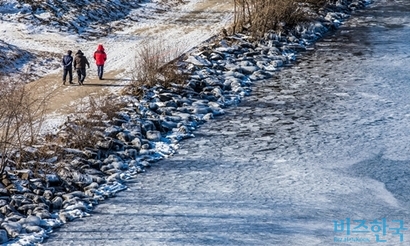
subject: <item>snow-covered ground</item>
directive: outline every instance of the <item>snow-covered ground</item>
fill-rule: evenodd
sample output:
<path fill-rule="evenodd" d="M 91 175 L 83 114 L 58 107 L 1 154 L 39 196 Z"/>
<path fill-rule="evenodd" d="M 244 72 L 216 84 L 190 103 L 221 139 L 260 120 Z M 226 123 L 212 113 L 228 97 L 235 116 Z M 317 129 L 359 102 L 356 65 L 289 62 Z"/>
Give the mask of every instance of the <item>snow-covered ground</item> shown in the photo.
<path fill-rule="evenodd" d="M 62 2 L 58 4 L 72 10 L 65 12 L 57 11 L 63 20 L 57 18 L 48 10 L 33 12 L 31 7 L 26 4 L 19 4 L 17 0 L 5 0 L 0 5 L 0 34 L 1 48 L 8 52 L 8 46 L 16 47 L 21 51 L 14 53 L 31 54 L 31 59 L 24 57 L 17 59 L 17 63 L 9 66 L 7 72 L 14 72 L 16 68 L 21 72 L 26 72 L 33 75 L 33 79 L 50 74 L 61 73 L 60 60 L 69 48 L 75 52 L 80 49 L 90 59 L 98 44 L 104 44 L 108 57 L 106 72 L 115 71 L 121 71 L 128 72 L 132 69 L 138 47 L 147 42 L 160 42 L 165 48 L 170 46 L 170 53 L 184 52 L 221 31 L 221 29 L 229 23 L 232 16 L 229 1 L 212 1 L 192 0 L 175 7 L 177 1 L 114 1 L 107 5 L 102 1 L 91 1 L 96 5 L 101 5 L 95 10 L 108 12 L 113 11 L 110 7 L 115 8 L 119 15 L 124 7 L 121 2 L 131 5 L 127 18 L 114 18 L 110 15 L 102 14 L 95 18 L 99 21 L 93 23 L 93 12 L 83 12 L 83 5 L 92 5 L 86 1 L 78 0 L 73 3 L 67 2 Z M 38 2 L 43 8 L 52 5 L 47 2 Z M 70 23 L 68 27 L 62 25 Z M 0 55 L 0 62 L 4 61 Z"/>
<path fill-rule="evenodd" d="M 164 163 L 175 163 L 176 168 L 165 166 L 163 170 L 164 179 L 158 179 L 155 172 L 147 174 L 147 181 L 138 184 L 142 186 L 153 184 L 150 191 L 159 195 L 153 198 L 131 195 L 135 201 L 128 203 L 130 192 L 120 193 L 121 199 L 110 205 L 110 201 L 98 207 L 97 213 L 90 218 L 89 224 L 76 224 L 72 231 L 79 231 L 75 235 L 63 233 L 68 227 L 62 228 L 56 239 L 47 242 L 56 245 L 72 241 L 72 245 L 111 245 L 115 243 L 123 245 L 148 244 L 269 244 L 269 239 L 275 244 L 306 244 L 305 240 L 327 244 L 333 232 L 322 228 L 332 227 L 330 220 L 352 215 L 367 218 L 382 214 L 370 213 L 347 214 L 350 207 L 341 207 L 342 213 L 335 213 L 339 201 L 346 202 L 344 194 L 352 194 L 355 190 L 362 196 L 362 190 L 346 185 L 355 178 L 347 177 L 339 182 L 333 170 L 338 162 L 324 157 L 336 150 L 337 143 L 346 138 L 343 133 L 327 140 L 333 131 L 342 130 L 333 111 L 327 107 L 329 103 L 351 97 L 350 92 L 328 83 L 342 77 L 350 84 L 350 77 L 330 73 L 334 65 L 347 52 L 331 54 L 339 58 L 326 55 L 318 58 L 318 63 L 311 65 L 309 59 L 292 70 L 279 71 L 282 66 L 295 59 L 297 55 L 294 49 L 303 49 L 321 35 L 329 26 L 339 26 L 339 22 L 348 15 L 341 13 L 329 13 L 322 21 L 300 29 L 300 39 L 293 43 L 288 43 L 287 38 L 272 33 L 268 42 L 259 46 L 249 43 L 246 36 L 239 35 L 212 45 L 203 45 L 208 49 L 192 50 L 186 61 L 189 71 L 193 73 L 188 86 L 192 90 L 200 89 L 201 98 L 182 98 L 175 94 L 157 90 L 153 101 L 134 102 L 147 116 L 160 118 L 164 127 L 177 126 L 178 132 L 195 129 L 197 122 L 201 123 L 226 112 L 223 108 L 236 104 L 254 88 L 253 95 L 237 108 L 228 112 L 228 116 L 210 125 L 206 125 L 198 134 L 211 135 L 186 142 L 179 155 Z M 37 52 L 46 46 L 48 50 L 62 55 L 67 48 L 84 50 L 89 57 L 98 43 L 105 43 L 110 59 L 107 68 L 117 72 L 129 68 L 135 54 L 133 50 L 142 42 L 159 38 L 178 43 L 189 49 L 217 33 L 229 21 L 230 13 L 218 10 L 227 6 L 213 1 L 191 1 L 175 10 L 160 14 L 164 19 L 147 20 L 107 36 L 91 40 L 85 40 L 76 35 L 64 37 L 51 30 L 47 39 L 43 30 L 28 26 L 20 29 L 28 32 L 17 32 L 4 21 L 1 26 L 6 42 L 25 51 L 37 46 Z M 66 211 L 61 212 L 55 223 L 86 215 L 91 204 L 75 204 L 65 207 Z M 162 145 L 154 135 L 144 142 L 150 148 L 140 152 L 167 155 L 172 154 L 176 145 Z M 130 172 L 118 175 L 125 179 L 137 172 L 135 162 L 144 162 L 143 158 L 122 162 L 110 156 L 103 161 L 108 166 L 130 167 Z M 382 189 L 381 197 L 394 207 L 399 207 L 400 203 L 386 191 Z M 39 242 L 44 235 L 40 233 L 37 238 L 29 237 L 15 243 Z M 56 70 L 49 70 L 39 65 L 39 73 L 45 74 L 60 73 L 56 66 Z M 123 190 L 125 186 L 112 183 L 107 192 Z M 97 214 L 105 209 L 112 214 L 113 218 L 101 217 Z M 353 163 L 359 159 L 348 159 L 342 150 L 344 165 Z M 321 78 L 319 68 L 324 64 L 328 64 L 325 75 Z M 147 211 L 142 214 L 138 212 L 151 207 L 155 203 L 154 215 Z M 136 118 L 134 113 L 122 112 L 126 118 Z M 101 186 L 94 196 L 100 196 L 106 187 Z M 307 75 L 300 75 L 300 68 L 308 69 Z M 112 127 L 105 133 L 112 134 L 118 128 Z M 329 165 L 330 170 L 322 166 L 327 161 L 333 161 Z M 227 220 L 231 222 L 222 228 L 218 225 Z M 134 230 L 136 223 L 147 228 Z M 172 226 L 164 221 L 164 216 L 171 219 Z M 350 110 L 346 117 L 354 115 L 358 111 Z M 211 21 L 201 22 L 200 14 Z M 192 19 L 199 21 L 192 26 L 182 25 L 192 23 Z M 340 70 L 348 69 L 347 64 L 340 65 Z M 175 104 L 179 104 L 177 112 L 171 110 Z M 158 205 L 163 199 L 169 206 Z M 311 211 L 312 207 L 316 209 L 317 218 Z M 189 218 L 183 221 L 172 220 L 176 218 Z M 365 109 L 368 105 L 365 100 L 361 107 Z M 169 97 L 174 101 L 174 105 L 165 99 Z M 353 145 L 348 151 L 356 150 L 357 146 Z M 343 102 L 337 112 L 346 106 Z M 139 231 L 150 236 L 137 235 Z M 157 232 L 158 225 L 165 227 Z M 148 4 L 141 11 L 150 9 Z M 141 224 L 140 217 L 148 224 Z M 123 152 L 118 152 L 118 156 L 124 156 Z M 324 141 L 331 144 L 322 146 Z M 95 232 L 90 238 L 89 231 Z M 379 183 L 369 182 L 379 187 Z M 153 217 L 157 217 L 153 226 Z"/>

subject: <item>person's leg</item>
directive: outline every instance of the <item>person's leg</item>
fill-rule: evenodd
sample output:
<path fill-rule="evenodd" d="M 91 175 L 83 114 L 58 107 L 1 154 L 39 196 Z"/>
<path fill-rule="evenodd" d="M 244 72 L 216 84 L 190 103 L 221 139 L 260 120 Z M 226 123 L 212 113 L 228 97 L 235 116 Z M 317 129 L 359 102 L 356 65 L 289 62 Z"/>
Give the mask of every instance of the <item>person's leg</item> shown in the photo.
<path fill-rule="evenodd" d="M 103 72 L 104 66 L 103 65 L 99 65 L 98 68 L 98 76 L 100 80 L 101 80 L 103 76 Z"/>
<path fill-rule="evenodd" d="M 67 69 L 63 69 L 63 85 L 65 85 L 67 73 L 68 72 Z"/>
<path fill-rule="evenodd" d="M 70 69 L 68 70 L 69 82 L 71 84 L 73 84 L 73 81 L 72 83 L 73 79 L 73 73 L 72 69 Z"/>
<path fill-rule="evenodd" d="M 86 69 L 84 68 L 81 69 L 82 76 L 81 80 L 81 84 L 83 84 L 84 81 L 86 76 Z"/>
<path fill-rule="evenodd" d="M 78 82 L 81 86 L 81 78 L 82 74 L 81 69 L 76 69 L 77 72 Z"/>
<path fill-rule="evenodd" d="M 100 72 L 101 68 L 100 70 L 100 65 L 97 65 L 97 74 L 100 79 Z"/>
<path fill-rule="evenodd" d="M 104 67 L 104 65 L 101 65 L 101 72 L 100 79 L 103 79 Z"/>

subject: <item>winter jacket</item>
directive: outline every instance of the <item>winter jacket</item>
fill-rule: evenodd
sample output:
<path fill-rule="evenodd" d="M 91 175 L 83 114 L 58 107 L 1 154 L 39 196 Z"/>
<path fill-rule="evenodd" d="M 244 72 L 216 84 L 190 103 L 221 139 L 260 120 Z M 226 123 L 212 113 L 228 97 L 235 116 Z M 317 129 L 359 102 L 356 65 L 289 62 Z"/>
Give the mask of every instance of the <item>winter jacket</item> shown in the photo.
<path fill-rule="evenodd" d="M 65 55 L 62 60 L 62 64 L 64 69 L 72 69 L 73 57 L 70 55 Z"/>
<path fill-rule="evenodd" d="M 96 62 L 96 65 L 99 66 L 104 65 L 105 62 L 107 58 L 107 56 L 104 50 L 104 47 L 100 44 L 99 44 L 97 49 L 94 53 L 94 58 Z"/>
<path fill-rule="evenodd" d="M 86 64 L 87 65 L 89 69 L 90 65 L 87 59 L 83 54 L 81 51 L 81 53 L 77 52 L 74 59 L 74 66 L 77 70 L 78 69 L 86 68 Z"/>

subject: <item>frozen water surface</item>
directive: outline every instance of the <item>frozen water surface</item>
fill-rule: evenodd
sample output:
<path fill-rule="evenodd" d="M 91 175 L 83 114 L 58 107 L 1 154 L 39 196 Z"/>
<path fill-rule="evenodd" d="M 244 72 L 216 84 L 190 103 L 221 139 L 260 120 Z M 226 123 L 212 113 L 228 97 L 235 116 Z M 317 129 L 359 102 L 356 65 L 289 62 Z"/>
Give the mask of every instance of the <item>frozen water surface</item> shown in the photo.
<path fill-rule="evenodd" d="M 183 141 L 178 154 L 169 159 L 156 163 L 153 168 L 129 185 L 130 190 L 119 193 L 117 197 L 99 205 L 90 218 L 77 220 L 62 227 L 46 241 L 45 245 L 339 245 L 355 245 L 359 242 L 336 242 L 348 238 L 358 239 L 375 246 L 377 238 L 386 241 L 381 245 L 408 245 L 410 238 L 409 230 L 403 230 L 403 243 L 392 228 L 400 226 L 395 220 L 402 220 L 405 227 L 410 227 L 410 185 L 409 181 L 410 153 L 410 96 L 410 47 L 408 39 L 410 35 L 410 3 L 406 1 L 377 1 L 366 9 L 359 11 L 335 33 L 327 36 L 317 43 L 313 51 L 302 54 L 294 65 L 279 72 L 274 79 L 254 84 L 252 95 L 235 108 L 226 109 L 226 114 L 204 125 L 196 133 L 196 138 Z M 343 232 L 334 232 L 334 222 L 348 219 L 352 219 L 350 236 L 345 226 Z M 387 224 L 385 236 L 371 221 L 386 219 Z M 367 226 L 355 230 L 369 230 L 361 234 L 353 231 L 360 224 L 352 220 L 364 220 Z"/>

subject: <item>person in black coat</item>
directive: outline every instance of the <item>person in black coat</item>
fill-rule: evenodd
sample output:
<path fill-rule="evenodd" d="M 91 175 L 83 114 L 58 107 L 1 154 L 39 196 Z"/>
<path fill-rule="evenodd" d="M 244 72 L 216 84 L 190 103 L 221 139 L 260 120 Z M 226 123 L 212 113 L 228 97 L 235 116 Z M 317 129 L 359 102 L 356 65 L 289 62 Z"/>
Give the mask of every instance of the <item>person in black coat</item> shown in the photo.
<path fill-rule="evenodd" d="M 71 56 L 72 52 L 71 50 L 68 50 L 66 55 L 64 55 L 62 60 L 63 70 L 63 85 L 65 85 L 66 80 L 68 74 L 70 84 L 75 84 L 71 81 L 73 80 L 73 57 Z"/>
<path fill-rule="evenodd" d="M 86 76 L 86 67 L 87 65 L 89 69 L 90 67 L 90 65 L 87 59 L 81 50 L 78 50 L 78 51 L 75 56 L 74 61 L 74 68 L 76 69 L 78 77 L 78 81 L 79 85 L 83 85 L 84 80 Z"/>

